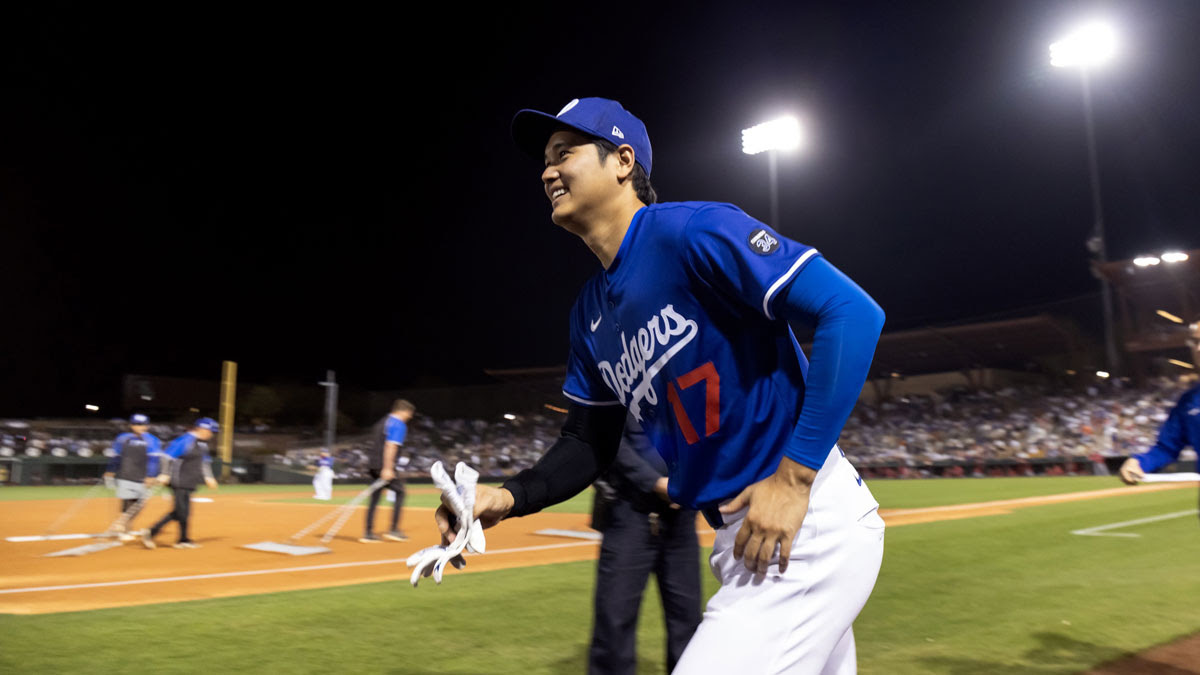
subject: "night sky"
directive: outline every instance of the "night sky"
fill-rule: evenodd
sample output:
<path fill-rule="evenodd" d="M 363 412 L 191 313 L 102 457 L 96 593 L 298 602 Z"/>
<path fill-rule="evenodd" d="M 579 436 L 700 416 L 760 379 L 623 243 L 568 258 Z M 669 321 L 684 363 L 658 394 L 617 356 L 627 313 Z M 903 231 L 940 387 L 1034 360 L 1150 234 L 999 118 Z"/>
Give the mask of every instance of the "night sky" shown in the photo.
<path fill-rule="evenodd" d="M 553 226 L 539 179 L 541 162 L 521 156 L 507 135 L 511 116 L 523 106 L 555 112 L 575 96 L 615 97 L 647 123 L 654 149 L 653 181 L 661 200 L 730 201 L 763 220 L 769 217 L 767 161 L 740 153 L 740 129 L 783 113 L 795 113 L 811 132 L 811 148 L 780 161 L 781 233 L 816 247 L 881 302 L 891 330 L 1042 308 L 1097 292 L 1084 246 L 1092 221 L 1078 72 L 1049 67 L 1047 46 L 1085 18 L 1106 17 L 1122 36 L 1121 54 L 1091 80 L 1110 258 L 1200 246 L 1200 1 L 1070 2 L 999 0 L 989 2 L 773 3 L 562 3 L 497 7 L 485 15 L 455 3 L 372 11 L 294 5 L 271 10 L 211 5 L 138 8 L 40 3 L 37 10 L 4 10 L 0 30 L 0 416 L 81 414 L 83 403 L 98 402 L 115 413 L 122 373 L 218 378 L 221 359 L 238 360 L 244 382 L 314 382 L 332 367 L 347 386 L 381 389 L 480 381 L 483 369 L 552 366 L 566 361 L 567 309 L 598 263 L 581 241 Z"/>

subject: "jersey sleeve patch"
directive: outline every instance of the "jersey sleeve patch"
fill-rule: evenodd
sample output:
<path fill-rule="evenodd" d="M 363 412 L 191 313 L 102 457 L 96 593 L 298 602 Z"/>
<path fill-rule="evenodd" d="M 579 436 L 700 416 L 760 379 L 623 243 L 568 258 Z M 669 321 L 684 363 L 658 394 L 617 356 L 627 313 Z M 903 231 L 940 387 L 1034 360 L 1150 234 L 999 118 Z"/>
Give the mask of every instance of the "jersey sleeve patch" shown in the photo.
<path fill-rule="evenodd" d="M 738 298 L 748 307 L 761 312 L 767 319 L 774 320 L 771 304 L 777 294 L 817 253 L 816 249 L 785 237 L 730 204 L 709 204 L 696 211 L 688 221 L 681 244 L 689 267 L 703 281 Z"/>

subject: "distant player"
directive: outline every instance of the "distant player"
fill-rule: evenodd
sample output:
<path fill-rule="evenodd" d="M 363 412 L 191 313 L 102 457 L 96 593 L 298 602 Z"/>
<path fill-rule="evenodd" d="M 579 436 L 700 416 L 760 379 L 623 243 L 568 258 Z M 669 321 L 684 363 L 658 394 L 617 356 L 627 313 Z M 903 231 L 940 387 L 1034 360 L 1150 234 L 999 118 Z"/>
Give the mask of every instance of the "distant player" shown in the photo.
<path fill-rule="evenodd" d="M 406 493 L 404 478 L 397 476 L 396 468 L 400 458 L 399 449 L 407 436 L 407 424 L 415 413 L 415 406 L 407 400 L 399 399 L 394 402 L 391 413 L 377 424 L 373 433 L 373 441 L 368 468 L 372 482 L 381 479 L 388 482 L 370 494 L 365 524 L 365 535 L 358 540 L 363 543 L 379 543 L 380 539 L 374 532 L 374 515 L 383 491 L 391 489 L 396 495 L 391 518 L 391 529 L 382 537 L 394 541 L 407 541 L 407 536 L 399 529 L 401 512 Z"/>
<path fill-rule="evenodd" d="M 321 500 L 330 500 L 332 494 L 333 468 L 333 459 L 328 450 L 322 450 L 317 462 L 317 470 L 313 480 L 314 492 L 314 499 Z"/>
<path fill-rule="evenodd" d="M 179 524 L 179 537 L 173 548 L 192 549 L 200 547 L 189 537 L 189 525 L 191 497 L 192 493 L 202 481 L 211 489 L 217 489 L 218 485 L 211 471 L 211 459 L 209 442 L 219 429 L 218 423 L 210 417 L 199 419 L 189 431 L 172 441 L 165 450 L 164 465 L 157 481 L 170 486 L 174 499 L 173 509 L 148 530 L 143 530 L 142 535 L 144 547 L 151 549 L 157 548 L 153 538 L 172 520 Z"/>
<path fill-rule="evenodd" d="M 1177 461 L 1183 449 L 1188 446 L 1200 453 L 1200 385 L 1196 385 L 1185 392 L 1179 399 L 1160 429 L 1156 444 L 1145 452 L 1134 455 L 1125 461 L 1118 472 L 1123 482 L 1132 485 L 1141 482 L 1147 473 L 1153 473 Z M 1191 325 L 1191 335 L 1188 342 L 1193 352 L 1193 363 L 1200 368 L 1200 322 Z"/>
<path fill-rule="evenodd" d="M 132 510 L 148 493 L 158 474 L 161 449 L 161 440 L 149 432 L 149 418 L 142 414 L 135 414 L 130 419 L 130 431 L 121 434 L 115 439 L 112 447 L 113 453 L 106 468 L 104 479 L 116 481 L 116 495 L 120 503 L 120 513 L 128 515 L 124 524 L 120 529 L 122 533 L 131 530 L 132 519 L 138 515 Z"/>
<path fill-rule="evenodd" d="M 651 148 L 644 124 L 613 100 L 574 99 L 555 116 L 526 109 L 515 116 L 511 132 L 520 147 L 545 161 L 541 181 L 556 224 L 581 238 L 605 268 L 585 284 L 570 315 L 570 348 L 564 392 L 572 402 L 561 436 L 537 464 L 497 488 L 477 487 L 476 513 L 486 527 L 504 518 L 529 514 L 577 494 L 613 461 L 627 411 L 641 423 L 668 467 L 670 500 L 700 510 L 717 531 L 710 565 L 722 584 L 678 664 L 675 673 L 850 673 L 856 670 L 852 623 L 870 595 L 881 564 L 884 528 L 875 499 L 835 443 L 865 381 L 884 316 L 877 303 L 813 249 L 786 238 L 732 205 L 704 202 L 658 204 L 650 182 Z M 815 321 L 811 366 L 786 321 Z M 444 537 L 452 536 L 446 507 L 435 516 Z"/>

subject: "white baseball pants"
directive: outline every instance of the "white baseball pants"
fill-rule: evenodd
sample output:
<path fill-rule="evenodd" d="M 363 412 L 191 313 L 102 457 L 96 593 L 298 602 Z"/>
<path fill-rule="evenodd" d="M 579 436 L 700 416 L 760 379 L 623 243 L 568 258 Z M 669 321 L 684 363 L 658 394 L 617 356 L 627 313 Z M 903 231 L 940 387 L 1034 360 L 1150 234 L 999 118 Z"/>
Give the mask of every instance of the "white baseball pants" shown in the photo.
<path fill-rule="evenodd" d="M 332 495 L 332 485 L 334 474 L 330 467 L 320 467 L 314 476 L 313 483 L 315 493 L 314 498 L 320 500 L 330 500 Z"/>
<path fill-rule="evenodd" d="M 877 513 L 878 504 L 849 462 L 835 445 L 813 485 L 808 512 L 791 549 L 789 567 L 780 575 L 777 555 L 764 576 L 753 575 L 733 554 L 734 541 L 746 510 L 725 517 L 725 525 L 718 530 L 709 566 L 722 585 L 708 604 L 701 623 L 675 669 L 674 675 L 747 673 L 762 674 L 839 675 L 857 673 L 852 625 L 871 593 L 882 562 L 884 523 Z"/>

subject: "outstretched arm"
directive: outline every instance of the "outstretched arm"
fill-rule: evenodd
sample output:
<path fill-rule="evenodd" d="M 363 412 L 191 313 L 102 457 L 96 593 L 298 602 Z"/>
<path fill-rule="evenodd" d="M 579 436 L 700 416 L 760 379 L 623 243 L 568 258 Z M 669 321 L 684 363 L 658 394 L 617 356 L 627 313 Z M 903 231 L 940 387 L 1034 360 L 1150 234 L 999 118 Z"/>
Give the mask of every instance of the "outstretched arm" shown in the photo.
<path fill-rule="evenodd" d="M 571 498 L 586 488 L 611 464 L 617 452 L 626 412 L 622 406 L 595 407 L 572 403 L 559 438 L 534 466 L 519 473 L 498 488 L 477 485 L 474 515 L 487 528 L 506 518 L 527 515 Z M 451 542 L 454 535 L 451 525 L 450 511 L 443 505 L 436 513 L 435 519 L 444 539 Z"/>

